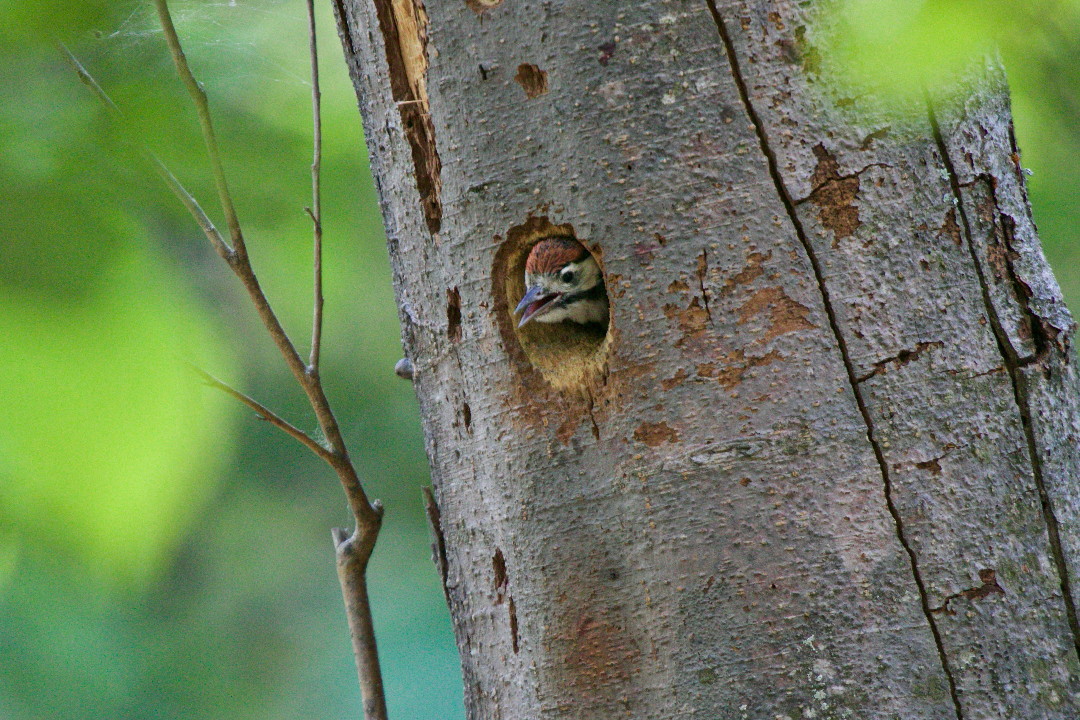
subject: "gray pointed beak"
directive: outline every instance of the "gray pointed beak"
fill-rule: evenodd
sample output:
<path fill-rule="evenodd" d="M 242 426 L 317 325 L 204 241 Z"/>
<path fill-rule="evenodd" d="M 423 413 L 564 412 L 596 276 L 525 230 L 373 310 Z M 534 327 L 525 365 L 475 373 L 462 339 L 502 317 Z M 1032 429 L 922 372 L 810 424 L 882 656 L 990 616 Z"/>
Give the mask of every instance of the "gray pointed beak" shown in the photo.
<path fill-rule="evenodd" d="M 539 299 L 543 294 L 543 289 L 539 286 L 535 285 L 528 288 L 527 291 L 518 304 L 514 311 L 515 314 L 521 313 L 524 310 L 532 303 Z"/>
<path fill-rule="evenodd" d="M 515 314 L 524 312 L 518 326 L 519 328 L 523 326 L 538 314 L 542 314 L 549 307 L 551 302 L 558 297 L 557 293 L 549 295 L 545 295 L 545 290 L 538 284 L 528 288 L 525 294 L 515 309 Z"/>

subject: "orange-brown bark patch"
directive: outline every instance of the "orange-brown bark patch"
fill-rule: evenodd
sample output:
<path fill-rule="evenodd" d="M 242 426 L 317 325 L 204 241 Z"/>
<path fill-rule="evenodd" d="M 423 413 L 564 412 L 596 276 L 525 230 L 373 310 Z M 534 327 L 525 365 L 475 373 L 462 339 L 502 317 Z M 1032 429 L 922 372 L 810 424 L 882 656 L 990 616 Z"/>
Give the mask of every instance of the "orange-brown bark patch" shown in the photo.
<path fill-rule="evenodd" d="M 788 297 L 780 287 L 760 289 L 738 309 L 739 316 L 738 323 L 743 324 L 766 311 L 770 318 L 770 326 L 763 340 L 767 341 L 787 333 L 816 328 L 807 318 L 810 311 L 807 307 Z"/>
<path fill-rule="evenodd" d="M 635 431 L 633 436 L 635 440 L 642 442 L 650 447 L 656 447 L 667 442 L 677 442 L 679 438 L 678 433 L 663 421 L 656 423 L 644 422 Z"/>
<path fill-rule="evenodd" d="M 528 63 L 523 63 L 518 66 L 517 73 L 514 79 L 524 90 L 528 98 L 531 99 L 538 97 L 548 92 L 548 75 L 547 71 L 540 69 L 537 65 Z"/>
<path fill-rule="evenodd" d="M 465 0 L 467 6 L 478 14 L 480 14 L 487 10 L 495 7 L 501 4 L 503 0 Z"/>
<path fill-rule="evenodd" d="M 1000 241 L 996 236 L 987 246 L 987 258 L 993 269 L 993 274 L 996 280 L 1000 281 L 1010 277 L 1012 273 L 1010 267 L 1011 263 L 1019 257 L 1016 253 L 1008 249 Z"/>
<path fill-rule="evenodd" d="M 730 389 L 741 383 L 746 372 L 752 368 L 766 366 L 783 357 L 775 350 L 761 356 L 747 356 L 743 350 L 739 349 L 727 354 L 721 359 L 721 363 L 704 363 L 698 365 L 697 370 L 699 376 L 717 379 L 721 386 L 726 389 Z"/>
<path fill-rule="evenodd" d="M 962 237 L 960 228 L 957 222 L 955 208 L 950 208 L 940 229 L 939 238 L 943 235 L 948 237 L 958 246 L 962 245 Z"/>
<path fill-rule="evenodd" d="M 685 381 L 689 376 L 688 372 L 683 368 L 679 368 L 675 375 L 667 379 L 661 380 L 661 386 L 663 390 L 670 390 Z"/>
<path fill-rule="evenodd" d="M 693 338 L 702 334 L 707 326 L 709 318 L 709 314 L 707 310 L 701 306 L 700 298 L 695 297 L 687 308 L 678 313 L 678 319 L 679 325 L 683 332 L 685 338 Z"/>
<path fill-rule="evenodd" d="M 622 284 L 622 276 L 614 273 L 606 273 L 605 276 L 607 293 L 610 297 L 619 298 L 623 297 L 626 291 Z M 599 255 L 594 253 L 594 257 Z"/>
<path fill-rule="evenodd" d="M 566 445 L 574 435 L 584 415 L 575 414 L 562 422 L 557 429 L 555 434 L 557 439 L 561 444 Z"/>
<path fill-rule="evenodd" d="M 818 161 L 810 181 L 813 190 L 809 199 L 818 207 L 820 223 L 834 233 L 834 242 L 850 236 L 861 226 L 858 208 L 854 205 L 860 186 L 859 174 L 840 176 L 838 160 L 820 143 L 812 149 Z"/>
<path fill-rule="evenodd" d="M 928 461 L 915 463 L 915 465 L 918 469 L 927 470 L 935 475 L 940 475 L 942 471 L 940 463 L 940 459 L 936 458 Z"/>
<path fill-rule="evenodd" d="M 747 264 L 745 268 L 736 274 L 728 278 L 724 283 L 720 290 L 720 294 L 725 294 L 733 290 L 736 286 L 748 284 L 760 277 L 764 274 L 763 263 L 771 258 L 771 251 L 768 253 L 752 252 L 747 257 Z"/>
<path fill-rule="evenodd" d="M 641 653 L 634 645 L 625 630 L 607 622 L 583 614 L 573 629 L 566 660 L 570 676 L 577 687 L 585 696 L 594 696 L 608 688 L 627 687 Z"/>

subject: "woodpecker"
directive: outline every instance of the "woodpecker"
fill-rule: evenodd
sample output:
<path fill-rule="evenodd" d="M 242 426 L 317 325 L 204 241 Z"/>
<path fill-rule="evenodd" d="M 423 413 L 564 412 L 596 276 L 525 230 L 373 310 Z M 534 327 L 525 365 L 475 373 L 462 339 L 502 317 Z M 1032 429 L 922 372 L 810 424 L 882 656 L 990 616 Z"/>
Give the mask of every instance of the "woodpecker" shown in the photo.
<path fill-rule="evenodd" d="M 596 261 L 585 247 L 573 238 L 560 236 L 543 239 L 532 247 L 525 266 L 525 292 L 514 312 L 523 314 L 517 327 L 521 327 L 532 321 L 550 323 L 569 321 L 581 324 L 606 324 L 608 320 L 608 298 L 600 269 Z"/>

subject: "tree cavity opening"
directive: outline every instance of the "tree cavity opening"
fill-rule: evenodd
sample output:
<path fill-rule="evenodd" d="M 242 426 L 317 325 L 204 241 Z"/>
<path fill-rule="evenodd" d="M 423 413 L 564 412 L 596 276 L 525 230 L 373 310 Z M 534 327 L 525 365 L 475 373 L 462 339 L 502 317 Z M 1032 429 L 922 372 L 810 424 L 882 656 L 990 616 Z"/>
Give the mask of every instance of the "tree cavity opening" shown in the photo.
<path fill-rule="evenodd" d="M 525 223 L 511 228 L 496 254 L 493 269 L 495 309 L 499 328 L 508 351 L 519 367 L 535 369 L 555 389 L 561 391 L 576 391 L 591 397 L 593 388 L 602 382 L 607 370 L 607 362 L 612 341 L 612 325 L 610 308 L 605 322 L 584 324 L 571 321 L 548 323 L 533 321 L 518 328 L 519 318 L 513 311 L 526 292 L 525 267 L 530 251 L 540 241 L 554 237 L 571 238 L 580 242 L 596 261 L 606 285 L 601 254 L 598 247 L 589 245 L 578 238 L 570 224 L 555 225 L 545 217 L 529 217 Z M 609 286 L 607 292 L 609 304 L 613 300 Z"/>

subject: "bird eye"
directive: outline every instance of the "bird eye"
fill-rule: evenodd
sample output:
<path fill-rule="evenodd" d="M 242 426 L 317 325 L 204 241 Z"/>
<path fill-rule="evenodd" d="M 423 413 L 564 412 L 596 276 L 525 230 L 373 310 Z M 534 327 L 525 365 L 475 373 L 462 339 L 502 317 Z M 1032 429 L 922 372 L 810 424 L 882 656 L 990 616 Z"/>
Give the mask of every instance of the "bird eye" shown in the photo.
<path fill-rule="evenodd" d="M 576 275 L 573 269 L 569 267 L 565 267 L 560 273 L 560 279 L 565 283 L 572 283 L 575 279 Z"/>

